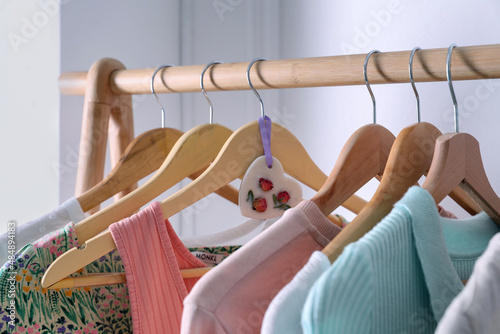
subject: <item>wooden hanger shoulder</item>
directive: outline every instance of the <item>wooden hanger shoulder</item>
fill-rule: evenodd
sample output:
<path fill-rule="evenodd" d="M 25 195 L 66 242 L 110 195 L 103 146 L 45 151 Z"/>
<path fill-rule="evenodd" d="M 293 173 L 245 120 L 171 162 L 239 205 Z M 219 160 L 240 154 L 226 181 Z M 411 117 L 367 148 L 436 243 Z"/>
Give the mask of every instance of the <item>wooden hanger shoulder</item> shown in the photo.
<path fill-rule="evenodd" d="M 79 242 L 83 243 L 107 228 L 113 223 L 130 216 L 144 205 L 169 188 L 178 183 L 186 177 L 209 165 L 217 154 L 220 148 L 231 134 L 232 130 L 217 124 L 206 124 L 194 128 L 182 135 L 176 143 L 158 171 L 145 184 L 126 196 L 90 217 L 77 224 L 75 229 Z"/>
<path fill-rule="evenodd" d="M 469 134 L 463 133 L 453 133 L 449 134 L 445 134 L 437 139 L 433 163 L 425 181 L 422 187 L 428 190 L 438 204 L 455 186 L 460 185 L 471 198 L 475 199 L 481 208 L 498 224 L 500 224 L 500 199 L 495 193 L 487 177 L 482 161 L 479 144 L 475 138 Z"/>
<path fill-rule="evenodd" d="M 142 206 L 192 173 L 198 172 L 201 166 L 206 166 L 211 163 L 226 140 L 233 132 L 229 129 L 217 124 L 206 124 L 194 128 L 182 135 L 176 143 L 156 174 L 142 186 L 113 204 L 81 222 L 75 226 L 75 231 L 80 244 L 87 243 L 83 249 L 74 248 L 67 251 L 53 262 L 47 270 L 42 281 L 43 287 L 48 287 L 116 248 L 114 241 L 109 231 L 99 234 L 113 223 L 130 216 Z"/>
<path fill-rule="evenodd" d="M 369 124 L 358 129 L 348 140 L 344 146 L 330 175 L 327 180 L 315 196 L 311 199 L 325 215 L 329 214 L 348 198 L 374 177 L 381 176 L 384 171 L 391 147 L 395 139 L 394 135 L 385 128 L 376 124 Z"/>
<path fill-rule="evenodd" d="M 245 172 L 253 161 L 263 154 L 262 142 L 258 122 L 254 121 L 242 127 L 233 133 L 223 147 L 212 165 L 198 178 L 175 194 L 164 200 L 161 204 L 165 217 L 170 217 L 219 188 L 223 185 L 243 176 Z M 281 162 L 286 173 L 303 183 L 313 188 L 320 187 L 326 181 L 326 176 L 311 159 L 296 137 L 290 131 L 276 123 L 272 125 L 271 154 Z"/>
<path fill-rule="evenodd" d="M 408 189 L 417 183 L 421 176 L 427 172 L 431 164 L 434 151 L 434 143 L 441 133 L 432 125 L 428 123 L 418 123 L 404 129 L 398 134 L 390 152 L 386 167 L 380 184 L 373 197 L 357 217 L 334 239 L 323 249 L 323 253 L 327 255 L 332 263 L 337 259 L 348 244 L 358 240 L 368 232 L 390 212 L 397 201 L 402 198 Z"/>
<path fill-rule="evenodd" d="M 161 206 L 164 216 L 168 218 L 232 181 L 243 176 L 249 166 L 255 159 L 263 154 L 262 143 L 258 123 L 254 121 L 242 127 L 230 135 L 212 164 L 195 180 L 168 198 L 161 202 Z M 100 211 L 102 221 L 101 228 L 109 227 L 111 221 L 117 221 L 125 217 L 132 215 L 135 208 L 133 196 L 143 203 L 148 201 L 141 197 L 163 192 L 164 186 L 169 180 L 163 180 L 164 175 L 158 173 L 166 171 L 167 167 L 172 169 L 168 175 L 175 178 L 186 173 L 186 168 L 210 160 L 210 149 L 204 147 L 209 137 L 213 141 L 214 135 L 208 133 L 214 129 L 206 128 L 205 131 L 196 131 L 189 137 L 190 141 L 183 139 L 189 132 L 182 136 L 171 150 L 176 153 L 176 160 L 169 154 L 161 169 L 153 178 L 159 179 L 155 185 L 151 179 L 143 186 L 120 200 L 123 210 L 117 211 L 116 206 L 111 209 L 109 214 L 104 213 L 108 208 Z M 314 163 L 296 137 L 285 128 L 275 123 L 272 128 L 271 152 L 281 162 L 286 172 L 305 184 L 313 186 L 323 184 L 327 177 Z M 85 250 L 71 249 L 54 261 L 45 273 L 43 282 L 44 286 L 50 286 L 84 266 L 116 248 L 110 232 L 107 231 L 88 240 Z M 192 150 L 199 152 L 198 156 L 192 157 Z M 85 233 L 85 228 L 77 232 L 78 238 L 81 233 Z M 223 139 L 222 134 L 219 139 Z M 153 189 L 148 189 L 148 185 Z"/>
<path fill-rule="evenodd" d="M 158 169 L 161 165 L 172 148 L 183 133 L 179 130 L 170 128 L 161 128 L 148 131 L 135 138 L 129 145 L 116 165 L 106 178 L 77 198 L 84 212 L 88 211 L 124 189 L 140 180 Z"/>

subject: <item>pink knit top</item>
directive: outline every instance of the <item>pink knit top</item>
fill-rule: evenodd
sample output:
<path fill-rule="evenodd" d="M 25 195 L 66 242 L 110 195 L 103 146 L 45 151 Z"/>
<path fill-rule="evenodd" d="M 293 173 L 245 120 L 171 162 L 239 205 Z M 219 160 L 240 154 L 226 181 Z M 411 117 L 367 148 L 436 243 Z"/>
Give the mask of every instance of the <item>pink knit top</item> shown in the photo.
<path fill-rule="evenodd" d="M 111 225 L 110 230 L 123 261 L 129 293 L 132 314 L 133 330 L 135 334 L 179 333 L 183 307 L 183 301 L 199 278 L 182 279 L 180 269 L 207 267 L 204 263 L 195 257 L 181 242 L 168 220 L 164 219 L 161 208 L 158 202 L 153 202 L 150 206 L 129 217 Z"/>

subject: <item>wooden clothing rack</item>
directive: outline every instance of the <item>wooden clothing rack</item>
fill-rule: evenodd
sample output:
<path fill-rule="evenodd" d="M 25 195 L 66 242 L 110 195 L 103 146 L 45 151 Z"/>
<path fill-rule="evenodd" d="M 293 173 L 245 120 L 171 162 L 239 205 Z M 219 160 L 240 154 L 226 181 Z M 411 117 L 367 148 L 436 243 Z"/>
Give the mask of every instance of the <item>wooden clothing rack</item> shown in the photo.
<path fill-rule="evenodd" d="M 124 150 L 134 138 L 132 106 L 132 100 L 130 95 L 119 95 L 112 92 L 110 88 L 110 76 L 114 71 L 125 69 L 124 65 L 117 60 L 107 58 L 96 61 L 87 72 L 82 94 L 85 95 L 77 175 L 75 197 L 80 196 L 103 179 L 106 151 L 107 136 L 109 132 L 110 152 L 110 158 L 112 167 L 118 162 Z M 118 194 L 116 198 L 120 198 L 137 187 L 136 184 Z"/>
<path fill-rule="evenodd" d="M 85 95 L 84 118 L 77 179 L 77 196 L 101 180 L 103 176 L 108 124 L 109 122 L 110 145 L 112 166 L 116 163 L 124 149 L 133 138 L 133 123 L 131 101 L 131 94 L 151 94 L 150 83 L 155 68 L 139 69 L 127 69 L 117 60 L 106 58 L 96 62 L 88 72 L 63 72 L 59 79 L 60 92 L 69 95 Z M 269 89 L 357 85 L 364 85 L 363 66 L 366 54 L 263 61 L 256 63 L 251 70 L 251 79 L 255 89 Z M 500 44 L 474 46 L 456 47 L 452 53 L 451 66 L 453 81 L 500 78 Z M 370 84 L 409 83 L 408 67 L 411 50 L 405 51 L 374 53 L 371 58 L 367 71 Z M 155 80 L 155 92 L 163 93 L 198 92 L 200 75 L 205 65 L 167 67 L 156 76 L 162 80 Z M 205 83 L 205 90 L 210 91 L 250 90 L 246 78 L 248 62 L 216 64 L 209 69 L 210 81 Z M 414 82 L 446 81 L 446 61 L 448 48 L 418 50 L 415 54 L 413 64 Z"/>

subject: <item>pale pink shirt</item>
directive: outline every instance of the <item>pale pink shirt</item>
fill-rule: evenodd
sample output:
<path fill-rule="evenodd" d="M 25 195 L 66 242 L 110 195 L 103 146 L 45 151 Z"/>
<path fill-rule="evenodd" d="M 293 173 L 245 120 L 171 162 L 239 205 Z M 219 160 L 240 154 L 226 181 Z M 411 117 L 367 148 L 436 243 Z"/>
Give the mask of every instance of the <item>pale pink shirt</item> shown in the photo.
<path fill-rule="evenodd" d="M 265 311 L 273 298 L 295 275 L 306 263 L 314 251 L 321 250 L 342 230 L 328 220 L 313 202 L 303 201 L 294 208 L 287 210 L 281 219 L 229 257 L 199 280 L 184 302 L 184 311 L 182 317 L 181 333 L 191 334 L 204 333 L 259 333 Z"/>
<path fill-rule="evenodd" d="M 169 222 L 165 220 L 160 206 L 158 202 L 153 202 L 150 206 L 129 217 L 111 225 L 110 230 L 122 259 L 127 280 L 132 316 L 133 330 L 134 334 L 179 333 L 183 306 L 183 301 L 199 278 L 183 279 L 180 270 L 185 269 L 198 268 L 208 266 L 193 255 L 181 242 Z"/>

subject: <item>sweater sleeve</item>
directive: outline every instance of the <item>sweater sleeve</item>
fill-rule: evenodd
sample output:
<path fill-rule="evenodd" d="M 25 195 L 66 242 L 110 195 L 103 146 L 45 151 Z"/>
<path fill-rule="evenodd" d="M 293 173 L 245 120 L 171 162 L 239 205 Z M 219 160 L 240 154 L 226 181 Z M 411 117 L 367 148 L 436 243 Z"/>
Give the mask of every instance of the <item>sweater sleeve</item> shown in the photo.
<path fill-rule="evenodd" d="M 181 329 L 181 334 L 202 334 L 206 333 L 219 334 L 227 334 L 227 332 L 222 326 L 215 315 L 211 312 L 193 303 L 185 303 L 182 316 Z"/>
<path fill-rule="evenodd" d="M 364 247 L 356 247 L 352 245 L 345 248 L 344 252 L 334 263 L 315 283 L 308 296 L 302 312 L 302 325 L 304 333 L 369 333 L 372 327 L 373 291 L 373 272 L 371 264 Z"/>

